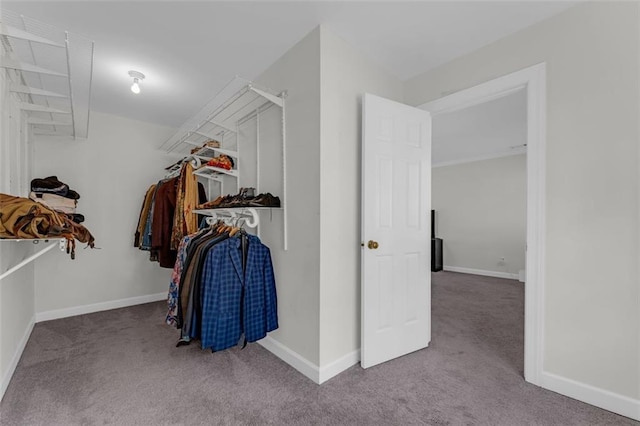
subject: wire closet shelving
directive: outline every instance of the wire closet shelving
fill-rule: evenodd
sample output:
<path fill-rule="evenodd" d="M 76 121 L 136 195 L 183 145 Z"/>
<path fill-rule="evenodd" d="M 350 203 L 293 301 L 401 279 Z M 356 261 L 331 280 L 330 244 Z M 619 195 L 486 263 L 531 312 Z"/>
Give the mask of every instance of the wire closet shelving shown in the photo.
<path fill-rule="evenodd" d="M 33 134 L 86 138 L 88 134 L 93 67 L 94 42 L 86 38 L 24 16 L 3 8 L 0 11 L 1 66 L 7 71 L 9 90 L 18 96 L 20 109 L 28 114 L 27 123 L 33 130 Z"/>
<path fill-rule="evenodd" d="M 34 135 L 48 135 L 78 138 L 86 138 L 88 134 L 93 67 L 94 42 L 86 38 L 13 12 L 0 7 L 0 65 L 6 74 L 7 91 L 16 97 L 19 109 L 26 114 L 26 122 Z M 1 273 L 0 281 L 57 246 L 64 251 L 66 240 L 62 237 L 21 239 L 1 238 L 0 242 L 10 244 L 28 242 L 44 246 Z"/>
<path fill-rule="evenodd" d="M 281 208 L 223 208 L 198 210 L 194 212 L 218 218 L 227 218 L 236 219 L 241 216 L 249 227 L 257 227 L 260 222 L 259 212 L 264 211 L 283 210 L 283 227 L 284 249 L 287 250 L 288 231 L 286 202 L 287 198 L 285 107 L 286 91 L 277 95 L 257 86 L 249 80 L 236 76 L 206 104 L 204 108 L 180 127 L 160 148 L 166 152 L 183 156 L 182 160 L 175 164 L 173 168 L 168 170 L 168 175 L 176 174 L 182 163 L 190 161 L 197 170 L 193 173 L 202 178 L 220 183 L 222 194 L 227 177 L 235 178 L 236 192 L 240 189 L 240 177 L 243 172 L 239 165 L 241 156 L 239 139 L 242 125 L 255 118 L 256 126 L 256 191 L 260 192 L 260 125 L 261 117 L 269 108 L 276 107 L 281 108 L 282 192 Z M 205 164 L 219 153 L 234 158 L 235 166 L 229 170 Z M 234 146 L 230 147 L 225 144 L 219 147 L 205 146 L 210 140 L 219 141 L 235 141 Z M 194 147 L 200 147 L 193 153 Z"/>

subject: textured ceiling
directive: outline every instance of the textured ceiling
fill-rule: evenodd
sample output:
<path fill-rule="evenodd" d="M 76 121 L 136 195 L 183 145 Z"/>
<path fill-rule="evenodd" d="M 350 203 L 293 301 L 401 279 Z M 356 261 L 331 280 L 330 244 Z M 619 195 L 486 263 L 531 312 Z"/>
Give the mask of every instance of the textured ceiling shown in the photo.
<path fill-rule="evenodd" d="M 319 24 L 324 25 L 370 57 L 400 79 L 408 78 L 474 50 L 572 6 L 575 2 L 316 2 L 309 1 L 291 2 L 233 2 L 135 1 L 14 2 L 4 1 L 2 7 L 96 40 L 92 106 L 94 110 L 177 127 L 194 114 L 236 74 L 252 80 Z M 131 68 L 146 73 L 141 95 L 133 95 L 129 89 L 131 82 L 127 74 Z"/>

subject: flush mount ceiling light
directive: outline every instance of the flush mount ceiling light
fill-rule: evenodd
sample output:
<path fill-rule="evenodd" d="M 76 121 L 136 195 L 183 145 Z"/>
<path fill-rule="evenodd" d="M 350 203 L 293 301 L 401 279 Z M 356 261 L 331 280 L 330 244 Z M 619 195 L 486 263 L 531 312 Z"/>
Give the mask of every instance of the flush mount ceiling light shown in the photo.
<path fill-rule="evenodd" d="M 131 69 L 128 73 L 131 78 L 133 78 L 133 83 L 131 87 L 131 91 L 136 94 L 140 94 L 140 88 L 139 84 L 145 77 L 145 75 L 138 71 L 132 70 Z"/>

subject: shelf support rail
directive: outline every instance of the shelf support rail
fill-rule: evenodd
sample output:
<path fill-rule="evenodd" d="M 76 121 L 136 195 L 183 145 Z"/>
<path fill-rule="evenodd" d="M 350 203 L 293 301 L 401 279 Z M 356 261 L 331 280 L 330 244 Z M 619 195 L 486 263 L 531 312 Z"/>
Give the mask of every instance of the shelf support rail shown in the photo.
<path fill-rule="evenodd" d="M 26 258 L 0 275 L 0 280 L 5 278 L 29 263 L 56 247 L 56 244 L 52 244 L 38 251 L 32 255 Z M 65 250 L 65 239 L 60 239 L 58 246 L 61 250 Z"/>
<path fill-rule="evenodd" d="M 288 211 L 287 207 L 288 201 L 287 186 L 287 151 L 286 128 L 286 118 L 285 99 L 287 95 L 286 91 L 280 94 L 282 111 L 281 117 L 282 135 L 282 173 L 283 195 L 283 240 L 284 251 L 288 251 Z"/>

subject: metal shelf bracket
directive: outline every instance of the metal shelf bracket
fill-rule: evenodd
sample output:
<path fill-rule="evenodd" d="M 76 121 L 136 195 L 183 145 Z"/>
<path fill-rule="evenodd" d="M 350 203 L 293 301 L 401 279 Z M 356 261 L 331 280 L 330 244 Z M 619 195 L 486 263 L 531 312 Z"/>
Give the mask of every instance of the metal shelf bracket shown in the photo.
<path fill-rule="evenodd" d="M 1 280 L 7 277 L 24 266 L 33 261 L 47 252 L 58 246 L 63 252 L 66 247 L 66 240 L 62 239 L 58 240 L 53 239 L 51 240 L 43 240 L 46 242 L 53 241 L 51 242 L 58 241 L 58 244 L 51 244 L 24 259 L 17 264 L 7 270 L 0 275 L 0 280 Z M 24 240 L 2 240 L 5 241 L 31 241 L 24 238 Z M 34 245 L 38 243 L 42 240 L 33 240 Z"/>

